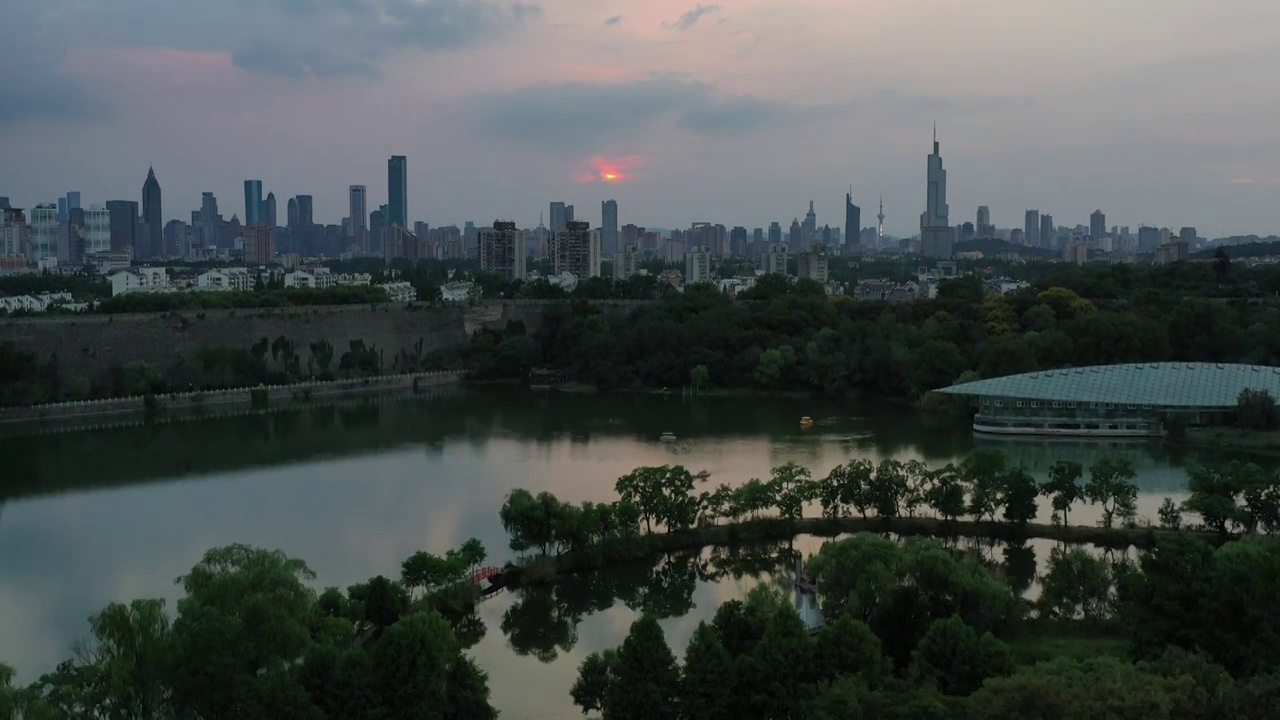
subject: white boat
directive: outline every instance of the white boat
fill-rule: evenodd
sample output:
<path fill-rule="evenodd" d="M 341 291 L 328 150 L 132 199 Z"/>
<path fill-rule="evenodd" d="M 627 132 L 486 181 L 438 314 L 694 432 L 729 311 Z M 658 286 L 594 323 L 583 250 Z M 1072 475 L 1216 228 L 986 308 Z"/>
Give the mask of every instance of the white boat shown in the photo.
<path fill-rule="evenodd" d="M 677 441 L 677 437 L 673 433 L 669 432 L 664 432 L 660 437 L 660 441 L 668 443 L 673 443 Z"/>

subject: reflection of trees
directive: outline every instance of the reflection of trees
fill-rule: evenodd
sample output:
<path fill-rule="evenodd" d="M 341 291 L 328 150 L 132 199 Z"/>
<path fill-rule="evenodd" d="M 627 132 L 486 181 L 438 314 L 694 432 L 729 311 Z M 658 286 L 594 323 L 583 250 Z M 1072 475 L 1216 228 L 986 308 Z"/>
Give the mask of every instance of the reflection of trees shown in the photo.
<path fill-rule="evenodd" d="M 1035 551 L 1030 545 L 1024 543 L 1020 545 L 1009 544 L 1003 549 L 1004 561 L 1002 570 L 1007 582 L 1015 594 L 1019 596 L 1024 595 L 1034 582 L 1036 578 L 1037 568 L 1037 561 Z"/>
<path fill-rule="evenodd" d="M 714 582 L 727 578 L 756 577 L 792 567 L 797 554 L 786 540 L 774 543 L 714 549 L 704 558 L 700 552 L 671 553 L 651 565 L 633 564 L 563 577 L 552 585 L 523 587 L 515 590 L 519 598 L 504 614 L 501 627 L 514 651 L 522 655 L 531 655 L 544 662 L 555 661 L 560 651 L 569 652 L 576 643 L 578 626 L 585 617 L 609 609 L 619 602 L 638 613 L 652 614 L 660 618 L 683 616 L 692 610 L 694 593 L 700 581 Z"/>

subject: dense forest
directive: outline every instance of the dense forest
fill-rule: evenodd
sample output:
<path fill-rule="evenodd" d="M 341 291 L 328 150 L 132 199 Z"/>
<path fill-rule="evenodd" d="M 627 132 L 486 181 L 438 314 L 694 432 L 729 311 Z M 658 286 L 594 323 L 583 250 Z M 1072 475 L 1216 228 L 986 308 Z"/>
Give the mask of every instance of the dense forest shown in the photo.
<path fill-rule="evenodd" d="M 1005 295 L 987 293 L 977 275 L 942 282 L 936 299 L 897 304 L 859 301 L 847 296 L 828 296 L 817 283 L 764 276 L 753 289 L 731 299 L 709 285 L 695 285 L 627 314 L 608 312 L 581 301 L 548 310 L 541 327 L 532 332 L 521 326 L 477 333 L 467 349 L 430 358 L 437 364 L 469 367 L 480 378 L 517 377 L 533 366 L 567 370 L 577 381 L 604 389 L 711 387 L 851 393 L 914 398 L 956 381 L 1060 367 L 1126 362 L 1193 361 L 1280 363 L 1280 304 L 1266 298 L 1280 288 L 1280 274 L 1235 267 L 1228 261 L 1153 268 L 1050 265 L 1024 267 L 1030 287 Z"/>

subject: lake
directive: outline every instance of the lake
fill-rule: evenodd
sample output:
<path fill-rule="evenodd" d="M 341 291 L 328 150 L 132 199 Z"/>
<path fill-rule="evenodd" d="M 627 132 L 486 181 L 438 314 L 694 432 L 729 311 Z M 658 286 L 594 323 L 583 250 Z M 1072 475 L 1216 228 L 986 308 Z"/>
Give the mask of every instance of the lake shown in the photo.
<path fill-rule="evenodd" d="M 484 541 L 492 565 L 512 559 L 497 514 L 507 492 L 518 487 L 552 492 L 564 500 L 612 501 L 614 480 L 640 465 L 678 464 L 712 473 L 709 486 L 767 476 L 771 467 L 794 460 L 820 476 L 854 457 L 920 459 L 935 467 L 962 459 L 976 444 L 965 423 L 924 423 L 903 406 L 758 397 L 685 399 L 678 396 L 594 396 L 498 389 L 458 390 L 421 398 L 393 398 L 255 415 L 0 439 L 5 468 L 0 495 L 0 659 L 15 666 L 25 683 L 69 656 L 69 645 L 87 634 L 86 617 L 111 601 L 163 596 L 172 608 L 179 594 L 174 582 L 211 547 L 237 542 L 278 549 L 307 561 L 318 574 L 317 588 L 361 582 L 376 574 L 398 577 L 400 562 L 419 548 L 440 554 L 471 536 Z M 499 593 L 478 608 L 488 631 L 471 652 L 489 672 L 493 703 L 507 719 L 581 717 L 567 695 L 579 664 L 589 653 L 620 644 L 636 612 L 599 594 L 603 585 L 586 580 L 550 593 Z M 992 444 L 1041 479 L 1057 459 L 1089 463 L 1106 454 L 1121 454 L 1133 461 L 1139 472 L 1140 514 L 1153 518 L 1162 497 L 1185 497 L 1185 458 L 1146 444 L 1003 441 Z M 693 580 L 675 567 L 663 572 L 619 580 L 632 607 L 664 606 L 679 615 L 663 622 L 678 657 L 694 628 L 726 600 L 744 596 L 756 579 Z M 1095 522 L 1097 510 L 1079 507 L 1071 515 L 1072 524 Z M 806 553 L 817 551 L 820 540 L 801 537 L 796 546 Z M 664 431 L 679 436 L 675 444 L 658 441 Z M 800 429 L 802 415 L 815 418 L 814 428 Z M 1041 561 L 1050 546 L 1033 544 Z"/>

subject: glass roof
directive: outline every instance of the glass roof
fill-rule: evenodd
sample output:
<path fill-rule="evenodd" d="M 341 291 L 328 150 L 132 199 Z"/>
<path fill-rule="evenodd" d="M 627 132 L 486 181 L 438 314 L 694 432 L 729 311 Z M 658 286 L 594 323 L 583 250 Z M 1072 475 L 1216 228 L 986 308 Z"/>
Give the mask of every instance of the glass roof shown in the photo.
<path fill-rule="evenodd" d="M 1280 399 L 1280 367 L 1237 364 L 1167 362 L 1106 365 L 1033 372 L 959 384 L 937 390 L 946 394 L 1043 400 L 1145 405 L 1172 407 L 1235 407 L 1242 389 L 1268 390 L 1274 398 Z"/>

